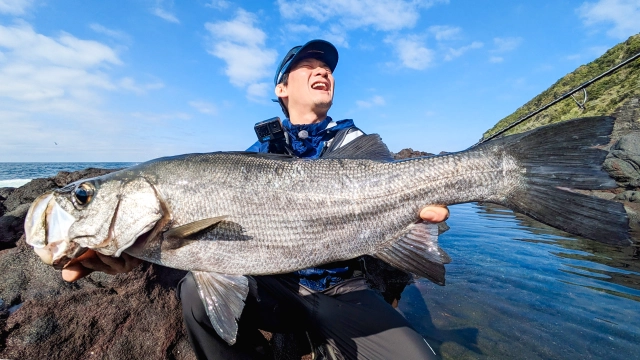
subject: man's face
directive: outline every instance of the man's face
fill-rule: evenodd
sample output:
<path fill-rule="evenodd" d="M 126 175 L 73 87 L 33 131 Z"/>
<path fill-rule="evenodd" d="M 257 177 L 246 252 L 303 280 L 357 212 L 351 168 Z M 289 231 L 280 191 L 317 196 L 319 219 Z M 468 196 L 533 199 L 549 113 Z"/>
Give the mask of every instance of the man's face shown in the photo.
<path fill-rule="evenodd" d="M 325 63 L 316 59 L 310 58 L 301 60 L 290 70 L 287 85 L 279 84 L 280 92 L 276 87 L 276 94 L 280 97 L 287 99 L 287 107 L 291 115 L 312 111 L 316 114 L 325 116 L 332 104 L 335 82 L 330 69 Z"/>

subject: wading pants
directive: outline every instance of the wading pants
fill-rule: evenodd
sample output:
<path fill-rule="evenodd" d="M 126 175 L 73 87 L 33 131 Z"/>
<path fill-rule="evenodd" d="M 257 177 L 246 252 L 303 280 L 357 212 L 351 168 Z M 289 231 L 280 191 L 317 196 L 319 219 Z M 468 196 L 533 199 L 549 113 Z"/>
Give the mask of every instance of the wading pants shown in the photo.
<path fill-rule="evenodd" d="M 240 320 L 236 345 L 230 346 L 220 338 L 212 327 L 197 292 L 195 281 L 190 273 L 178 284 L 178 292 L 182 303 L 184 320 L 192 347 L 199 359 L 255 359 L 264 358 L 268 344 L 258 329 L 278 333 L 287 333 L 305 331 L 313 338 L 318 339 L 339 350 L 345 359 L 421 359 L 438 359 L 428 343 L 409 325 L 405 318 L 392 307 L 376 292 L 368 288 L 364 279 L 352 279 L 336 286 L 323 293 L 313 292 L 299 285 L 296 279 L 286 275 L 278 276 L 255 276 Z"/>

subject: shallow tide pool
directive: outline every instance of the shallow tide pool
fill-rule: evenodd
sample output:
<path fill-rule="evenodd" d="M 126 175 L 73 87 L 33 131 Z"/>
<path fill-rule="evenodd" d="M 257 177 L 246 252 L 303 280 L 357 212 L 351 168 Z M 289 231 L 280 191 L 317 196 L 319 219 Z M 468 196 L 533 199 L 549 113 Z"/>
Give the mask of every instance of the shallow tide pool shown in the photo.
<path fill-rule="evenodd" d="M 451 229 L 440 237 L 440 244 L 453 259 L 447 266 L 446 286 L 442 287 L 421 278 L 406 288 L 398 308 L 444 359 L 640 359 L 640 262 L 637 248 L 617 248 L 572 236 L 495 205 L 464 204 L 450 207 L 452 217 L 447 221 Z"/>

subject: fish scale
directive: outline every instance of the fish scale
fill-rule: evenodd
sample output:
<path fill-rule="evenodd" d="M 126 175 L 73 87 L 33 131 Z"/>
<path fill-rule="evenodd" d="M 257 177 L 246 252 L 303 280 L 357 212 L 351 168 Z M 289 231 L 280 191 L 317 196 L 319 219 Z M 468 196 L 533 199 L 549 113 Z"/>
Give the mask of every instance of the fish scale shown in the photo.
<path fill-rule="evenodd" d="M 165 174 L 155 184 L 174 213 L 175 226 L 209 217 L 232 214 L 228 220 L 240 224 L 249 241 L 197 241 L 163 256 L 160 250 L 145 255 L 145 259 L 168 266 L 189 269 L 191 259 L 198 254 L 217 254 L 210 262 L 203 258 L 199 270 L 235 274 L 267 274 L 288 272 L 322 263 L 349 259 L 364 254 L 371 254 L 392 240 L 392 236 L 418 220 L 419 209 L 427 203 L 444 203 L 448 204 L 488 199 L 500 192 L 504 182 L 496 182 L 496 178 L 504 178 L 503 162 L 483 153 L 463 153 L 437 158 L 429 158 L 393 163 L 364 160 L 339 160 L 299 161 L 266 159 L 238 154 L 214 154 L 192 155 L 181 161 L 166 160 L 145 167 L 145 172 Z M 200 167 L 193 168 L 191 164 L 206 164 L 206 168 L 217 168 L 226 176 L 209 176 Z M 206 197 L 209 201 L 194 207 L 180 199 Z M 444 182 L 453 177 L 457 178 L 450 191 L 441 191 Z M 192 179 L 189 187 L 171 185 L 185 182 L 185 173 Z M 202 240 L 214 237 L 210 231 L 193 240 Z M 272 189 L 274 185 L 286 184 L 286 190 Z M 307 253 L 322 254 L 321 259 L 306 256 Z M 248 183 L 253 191 L 243 195 Z M 183 206 L 192 211 L 182 211 Z M 453 176 L 450 169 L 457 169 Z M 363 239 L 357 243 L 351 239 Z"/>

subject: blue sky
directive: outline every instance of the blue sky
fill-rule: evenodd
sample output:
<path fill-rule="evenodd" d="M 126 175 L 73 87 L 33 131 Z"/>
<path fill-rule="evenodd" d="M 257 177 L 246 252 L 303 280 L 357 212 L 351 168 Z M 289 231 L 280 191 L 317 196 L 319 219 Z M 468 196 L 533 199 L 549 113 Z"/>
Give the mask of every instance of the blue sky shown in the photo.
<path fill-rule="evenodd" d="M 640 31 L 640 0 L 541 1 L 401 0 L 347 0 L 207 1 L 118 0 L 102 1 L 0 0 L 0 161 L 142 161 L 166 155 L 244 149 L 255 141 L 253 123 L 281 114 L 273 99 L 273 74 L 282 56 L 292 47 L 318 37 L 335 43 L 341 57 L 336 72 L 336 94 L 330 114 L 334 119 L 351 118 L 367 133 L 379 133 L 393 152 L 406 147 L 429 152 L 459 151 L 475 143 L 484 131 L 572 70 L 597 58 L 609 48 Z"/>

